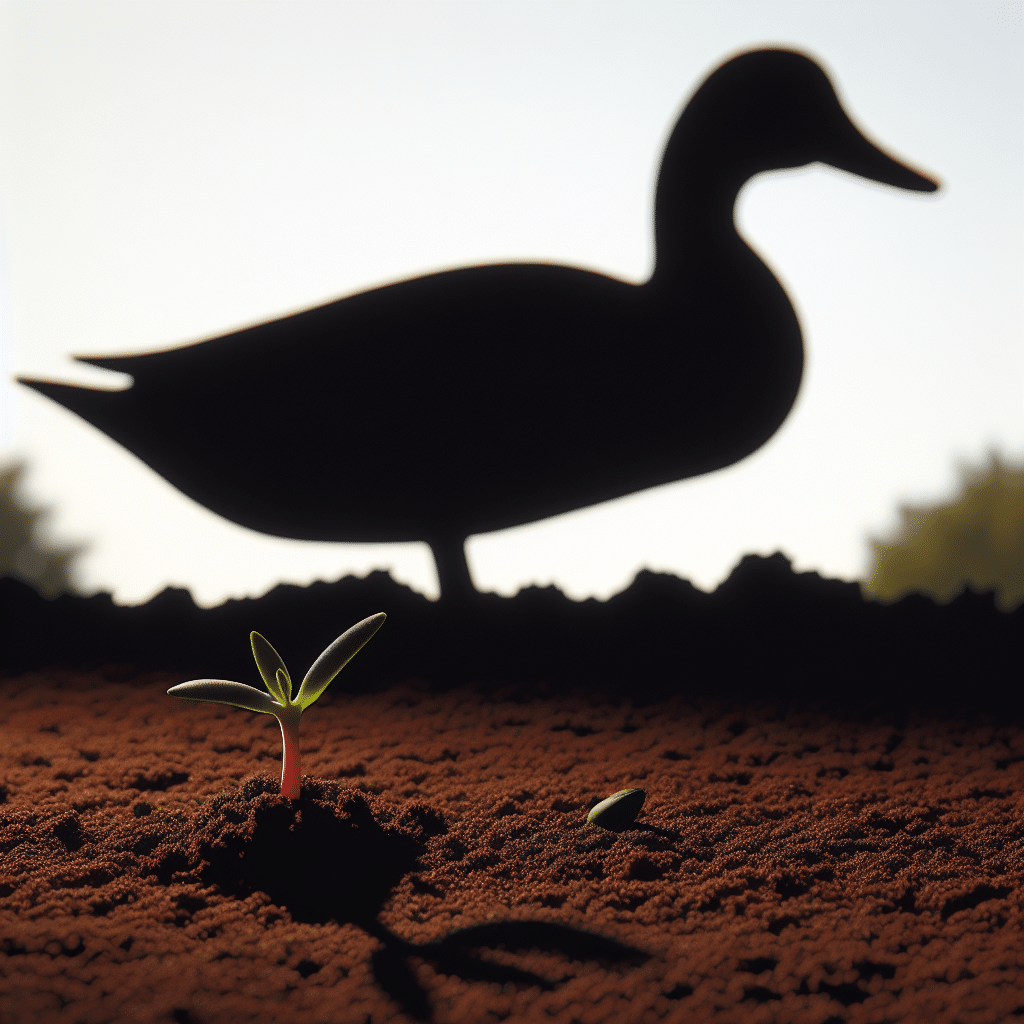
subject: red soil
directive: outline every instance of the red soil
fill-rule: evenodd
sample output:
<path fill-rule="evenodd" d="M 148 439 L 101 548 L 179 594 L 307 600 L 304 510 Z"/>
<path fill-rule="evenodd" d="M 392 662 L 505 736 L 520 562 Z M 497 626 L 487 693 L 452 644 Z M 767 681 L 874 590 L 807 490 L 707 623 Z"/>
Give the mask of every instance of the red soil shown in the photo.
<path fill-rule="evenodd" d="M 358 698 L 328 691 L 302 720 L 304 799 L 294 806 L 274 795 L 281 748 L 276 720 L 228 707 L 180 704 L 163 692 L 182 677 L 150 675 L 125 684 L 79 674 L 49 672 L 0 682 L 5 740 L 0 756 L 0 1022 L 360 1022 L 604 1021 L 921 1022 L 977 1024 L 1024 1017 L 1024 735 L 1019 724 L 920 720 L 864 723 L 766 707 L 691 706 L 680 700 L 639 708 L 580 697 L 523 700 L 462 690 L 435 696 L 404 687 Z M 589 805 L 630 785 L 649 794 L 636 828 L 616 835 L 585 823 Z"/>

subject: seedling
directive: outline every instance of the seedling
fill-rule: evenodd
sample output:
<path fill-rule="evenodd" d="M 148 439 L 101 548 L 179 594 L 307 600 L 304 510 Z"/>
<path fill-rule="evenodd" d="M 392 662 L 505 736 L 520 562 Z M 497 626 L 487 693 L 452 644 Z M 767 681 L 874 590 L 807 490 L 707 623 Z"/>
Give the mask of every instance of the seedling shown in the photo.
<path fill-rule="evenodd" d="M 269 694 L 246 684 L 218 679 L 197 679 L 170 687 L 168 694 L 188 701 L 221 703 L 275 716 L 280 724 L 283 746 L 283 758 L 280 794 L 290 799 L 298 799 L 300 795 L 300 773 L 299 722 L 303 711 L 319 698 L 331 681 L 382 625 L 386 617 L 386 613 L 377 613 L 357 623 L 331 644 L 316 660 L 306 675 L 293 701 L 290 675 L 281 657 L 268 641 L 258 632 L 251 632 L 251 644 L 254 657 Z"/>

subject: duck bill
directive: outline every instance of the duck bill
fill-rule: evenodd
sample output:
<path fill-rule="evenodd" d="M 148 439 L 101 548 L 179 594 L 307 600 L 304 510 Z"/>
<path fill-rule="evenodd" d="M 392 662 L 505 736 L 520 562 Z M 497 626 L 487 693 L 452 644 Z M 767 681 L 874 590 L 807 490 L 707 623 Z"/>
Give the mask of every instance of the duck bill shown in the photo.
<path fill-rule="evenodd" d="M 831 152 L 821 157 L 822 161 L 842 170 L 879 183 L 906 190 L 925 193 L 935 192 L 939 187 L 938 182 L 921 174 L 891 157 L 868 140 L 851 124 L 848 131 Z"/>

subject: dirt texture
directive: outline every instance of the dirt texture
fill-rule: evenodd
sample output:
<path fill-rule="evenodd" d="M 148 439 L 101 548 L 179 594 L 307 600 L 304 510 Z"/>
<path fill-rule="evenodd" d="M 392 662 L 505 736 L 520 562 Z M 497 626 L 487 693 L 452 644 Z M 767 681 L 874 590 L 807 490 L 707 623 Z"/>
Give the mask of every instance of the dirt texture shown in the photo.
<path fill-rule="evenodd" d="M 70 671 L 48 671 L 0 681 L 5 742 L 0 753 L 0 1022 L 219 1024 L 223 1022 L 545 1021 L 584 1022 L 998 1022 L 1024 1019 L 1024 729 L 1019 721 L 922 717 L 865 720 L 779 706 L 671 700 L 641 707 L 592 695 L 461 689 L 436 694 L 405 685 L 359 696 L 329 690 L 302 718 L 303 798 L 291 803 L 276 795 L 281 747 L 275 719 L 223 706 L 183 704 L 164 694 L 182 676 L 156 673 L 122 682 Z M 587 809 L 617 789 L 644 788 L 648 798 L 635 827 L 615 834 L 586 823 Z"/>

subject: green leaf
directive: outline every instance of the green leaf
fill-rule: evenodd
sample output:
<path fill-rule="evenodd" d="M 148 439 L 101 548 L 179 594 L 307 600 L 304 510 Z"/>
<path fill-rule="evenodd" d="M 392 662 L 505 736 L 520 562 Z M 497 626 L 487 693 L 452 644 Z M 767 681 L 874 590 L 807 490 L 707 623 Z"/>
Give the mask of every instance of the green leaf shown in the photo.
<path fill-rule="evenodd" d="M 196 702 L 210 702 L 226 704 L 252 711 L 276 715 L 281 709 L 281 704 L 277 703 L 267 694 L 253 687 L 237 682 L 215 679 L 200 679 L 182 683 L 172 687 L 167 691 L 168 695 Z"/>
<path fill-rule="evenodd" d="M 333 679 L 380 627 L 386 619 L 386 613 L 378 613 L 361 621 L 349 629 L 322 653 L 306 675 L 301 685 L 296 701 L 304 710 L 319 697 Z"/>
<path fill-rule="evenodd" d="M 292 690 L 290 676 L 282 658 L 269 642 L 260 633 L 253 631 L 250 636 L 253 655 L 261 675 L 270 693 L 281 703 L 286 705 L 290 703 Z M 284 683 L 279 679 L 279 673 L 283 673 Z"/>
<path fill-rule="evenodd" d="M 284 703 L 291 704 L 292 686 L 291 681 L 285 669 L 278 668 L 276 674 L 276 682 L 278 687 L 288 700 Z"/>

